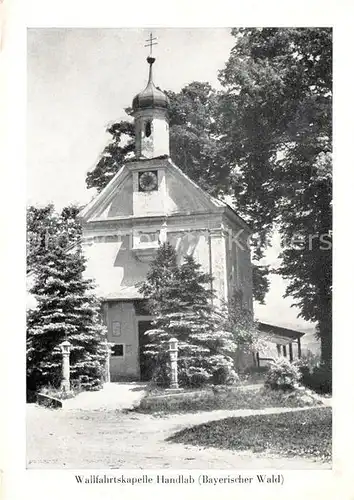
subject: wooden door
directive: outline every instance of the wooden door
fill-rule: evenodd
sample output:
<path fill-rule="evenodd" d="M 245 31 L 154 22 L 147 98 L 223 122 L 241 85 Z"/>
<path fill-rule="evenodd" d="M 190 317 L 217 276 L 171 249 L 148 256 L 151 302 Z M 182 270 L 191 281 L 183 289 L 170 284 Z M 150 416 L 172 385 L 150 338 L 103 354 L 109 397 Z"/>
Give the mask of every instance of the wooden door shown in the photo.
<path fill-rule="evenodd" d="M 151 379 L 152 373 L 152 367 L 147 358 L 145 354 L 145 346 L 149 341 L 149 337 L 144 333 L 151 329 L 152 325 L 151 321 L 145 321 L 138 321 L 139 343 L 139 353 L 140 375 L 140 379 L 143 381 L 147 381 Z"/>

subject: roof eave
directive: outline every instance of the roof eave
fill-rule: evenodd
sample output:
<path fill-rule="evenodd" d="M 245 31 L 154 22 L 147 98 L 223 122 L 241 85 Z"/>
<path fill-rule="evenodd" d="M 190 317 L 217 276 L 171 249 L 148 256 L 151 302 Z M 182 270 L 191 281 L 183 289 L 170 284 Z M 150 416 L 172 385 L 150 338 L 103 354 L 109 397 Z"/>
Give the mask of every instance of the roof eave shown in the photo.
<path fill-rule="evenodd" d="M 301 332 L 297 330 L 290 329 L 275 325 L 267 324 L 269 323 L 258 322 L 259 330 L 264 333 L 274 334 L 275 336 L 277 335 L 294 339 L 302 338 L 305 334 L 305 332 Z"/>

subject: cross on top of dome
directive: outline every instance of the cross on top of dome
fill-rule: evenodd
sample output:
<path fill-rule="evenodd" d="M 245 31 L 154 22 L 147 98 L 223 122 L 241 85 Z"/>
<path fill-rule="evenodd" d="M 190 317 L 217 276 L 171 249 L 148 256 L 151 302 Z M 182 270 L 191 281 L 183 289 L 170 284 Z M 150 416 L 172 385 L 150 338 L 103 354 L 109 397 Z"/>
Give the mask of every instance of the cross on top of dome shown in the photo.
<path fill-rule="evenodd" d="M 145 47 L 150 47 L 150 57 L 152 57 L 152 49 L 153 45 L 157 45 L 158 43 L 158 42 L 154 40 L 157 40 L 157 37 L 152 37 L 152 33 L 150 33 L 149 39 L 144 41 L 148 42 L 149 43 L 145 44 Z"/>
<path fill-rule="evenodd" d="M 157 45 L 157 37 L 152 37 L 152 33 L 150 33 L 150 38 L 145 42 L 149 42 L 144 46 L 150 48 L 150 55 L 146 58 L 149 65 L 149 76 L 147 85 L 143 91 L 142 91 L 134 97 L 132 105 L 134 111 L 138 111 L 143 109 L 152 108 L 168 109 L 169 105 L 169 100 L 167 96 L 160 90 L 156 87 L 153 81 L 153 75 L 152 66 L 156 59 L 152 55 L 152 49 L 153 45 Z"/>

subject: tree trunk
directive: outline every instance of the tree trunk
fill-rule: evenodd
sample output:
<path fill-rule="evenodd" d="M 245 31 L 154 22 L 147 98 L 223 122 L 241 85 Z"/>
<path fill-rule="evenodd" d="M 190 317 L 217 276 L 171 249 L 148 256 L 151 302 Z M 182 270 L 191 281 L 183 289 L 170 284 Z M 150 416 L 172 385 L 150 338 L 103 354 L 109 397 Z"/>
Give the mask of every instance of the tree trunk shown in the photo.
<path fill-rule="evenodd" d="M 319 334 L 321 342 L 321 361 L 331 366 L 332 364 L 332 326 L 331 317 L 332 316 L 328 315 L 329 317 L 319 322 Z"/>

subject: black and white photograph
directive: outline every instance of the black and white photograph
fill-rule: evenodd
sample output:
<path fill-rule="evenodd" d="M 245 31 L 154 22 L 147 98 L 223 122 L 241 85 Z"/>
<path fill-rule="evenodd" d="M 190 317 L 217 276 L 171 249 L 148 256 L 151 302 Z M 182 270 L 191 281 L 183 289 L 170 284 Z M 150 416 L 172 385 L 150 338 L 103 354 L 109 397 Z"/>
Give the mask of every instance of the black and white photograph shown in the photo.
<path fill-rule="evenodd" d="M 96 27 L 32 27 L 27 29 L 26 288 L 26 469 L 80 469 L 95 482 L 88 469 L 164 470 L 158 477 L 161 483 L 189 483 L 188 470 L 227 470 L 236 482 L 248 481 L 242 470 L 332 470 L 332 27 L 246 27 L 197 28 L 169 27 L 106 28 Z M 280 482 L 278 474 L 265 474 L 258 481 Z"/>

